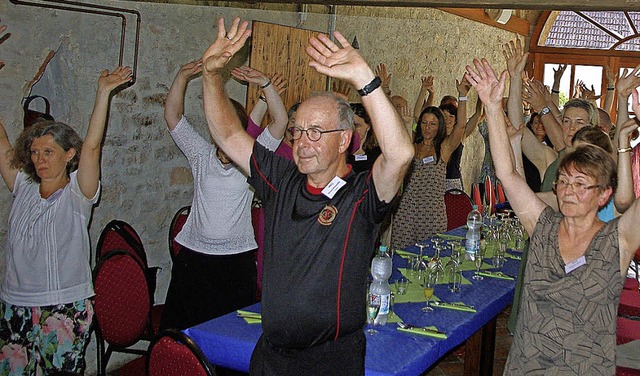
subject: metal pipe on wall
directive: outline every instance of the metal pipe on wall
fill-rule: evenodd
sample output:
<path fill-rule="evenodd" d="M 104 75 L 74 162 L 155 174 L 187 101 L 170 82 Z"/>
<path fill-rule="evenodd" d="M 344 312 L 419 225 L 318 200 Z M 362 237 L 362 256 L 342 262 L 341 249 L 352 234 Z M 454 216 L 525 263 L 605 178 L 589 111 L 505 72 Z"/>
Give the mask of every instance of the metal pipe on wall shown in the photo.
<path fill-rule="evenodd" d="M 119 65 L 123 65 L 124 53 L 124 48 L 126 33 L 126 15 L 114 12 L 122 12 L 136 15 L 136 28 L 134 48 L 134 60 L 132 70 L 132 78 L 130 86 L 135 83 L 137 75 L 137 71 L 139 48 L 139 44 L 141 17 L 139 11 L 124 8 L 120 8 L 94 4 L 63 0 L 43 0 L 41 1 L 64 5 L 57 5 L 40 3 L 21 0 L 10 0 L 10 2 L 16 5 L 22 5 L 42 8 L 62 10 L 76 12 L 109 16 L 121 18 L 122 24 L 120 39 L 119 60 Z"/>

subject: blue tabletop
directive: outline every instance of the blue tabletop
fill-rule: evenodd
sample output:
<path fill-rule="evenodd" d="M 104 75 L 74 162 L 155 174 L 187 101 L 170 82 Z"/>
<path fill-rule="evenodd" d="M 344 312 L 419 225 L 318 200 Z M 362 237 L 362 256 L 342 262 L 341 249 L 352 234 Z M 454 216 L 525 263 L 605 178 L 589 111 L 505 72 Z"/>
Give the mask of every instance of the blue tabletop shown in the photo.
<path fill-rule="evenodd" d="M 463 271 L 464 277 L 470 281 L 471 285 L 462 285 L 460 293 L 451 293 L 446 284 L 437 284 L 435 290 L 435 296 L 445 301 L 461 301 L 468 305 L 473 305 L 478 312 L 474 313 L 445 309 L 436 309 L 432 312 L 421 312 L 424 302 L 416 303 L 395 303 L 394 312 L 405 322 L 420 326 L 434 326 L 447 334 L 447 339 L 439 339 L 398 331 L 396 323 L 389 323 L 384 326 L 375 326 L 379 333 L 374 335 L 366 335 L 367 342 L 365 366 L 367 375 L 414 375 L 421 374 L 452 349 L 462 343 L 500 313 L 513 299 L 515 281 L 492 278 L 485 278 L 479 281 L 472 279 L 474 271 Z M 200 346 L 206 356 L 213 364 L 241 371 L 248 372 L 251 354 L 262 332 L 260 324 L 248 324 L 234 312 L 185 330 L 188 335 Z M 392 281 L 402 276 L 397 269 L 406 267 L 406 260 L 396 254 L 393 259 L 394 269 L 391 279 Z M 517 275 L 519 261 L 508 258 L 501 271 L 512 276 Z M 464 236 L 464 228 L 459 228 L 446 233 L 453 235 Z M 248 311 L 260 312 L 260 303 L 245 308 Z M 429 241 L 425 243 L 430 246 L 424 250 L 427 255 L 434 255 Z M 418 246 L 410 246 L 405 251 L 418 253 Z"/>

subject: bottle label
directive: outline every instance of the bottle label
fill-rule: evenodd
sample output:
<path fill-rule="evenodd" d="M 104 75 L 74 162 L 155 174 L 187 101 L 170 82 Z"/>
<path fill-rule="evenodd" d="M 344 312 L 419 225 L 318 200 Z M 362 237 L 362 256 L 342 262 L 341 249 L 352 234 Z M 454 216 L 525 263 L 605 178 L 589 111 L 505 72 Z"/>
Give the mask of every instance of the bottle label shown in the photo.
<path fill-rule="evenodd" d="M 378 314 L 379 315 L 386 315 L 390 312 L 389 311 L 390 294 L 387 294 L 383 295 L 377 295 L 380 300 L 380 308 Z"/>

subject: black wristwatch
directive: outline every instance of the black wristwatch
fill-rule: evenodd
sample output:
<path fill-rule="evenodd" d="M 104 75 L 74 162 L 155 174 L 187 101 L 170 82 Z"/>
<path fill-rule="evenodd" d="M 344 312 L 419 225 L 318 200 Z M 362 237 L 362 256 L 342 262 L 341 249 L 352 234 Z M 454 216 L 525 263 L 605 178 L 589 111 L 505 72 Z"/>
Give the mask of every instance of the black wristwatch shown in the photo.
<path fill-rule="evenodd" d="M 542 108 L 540 112 L 540 116 L 543 116 L 549 114 L 551 111 L 549 107 L 546 106 Z"/>
<path fill-rule="evenodd" d="M 374 91 L 375 90 L 380 87 L 381 83 L 381 80 L 379 76 L 376 76 L 370 83 L 366 85 L 361 89 L 358 90 L 358 94 L 362 97 L 367 95 Z"/>

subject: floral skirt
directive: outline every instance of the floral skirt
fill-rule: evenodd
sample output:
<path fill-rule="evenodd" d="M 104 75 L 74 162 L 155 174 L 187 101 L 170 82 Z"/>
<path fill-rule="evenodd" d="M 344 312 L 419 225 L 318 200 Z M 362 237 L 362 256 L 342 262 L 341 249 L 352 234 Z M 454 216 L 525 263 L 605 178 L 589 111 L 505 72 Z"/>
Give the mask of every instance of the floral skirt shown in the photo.
<path fill-rule="evenodd" d="M 84 299 L 72 303 L 49 306 L 33 307 L 15 306 L 0 300 L 0 376 L 9 375 L 46 375 L 53 374 L 63 371 L 82 373 L 86 367 L 85 358 L 85 352 L 90 336 L 90 330 L 94 312 L 92 300 Z"/>

